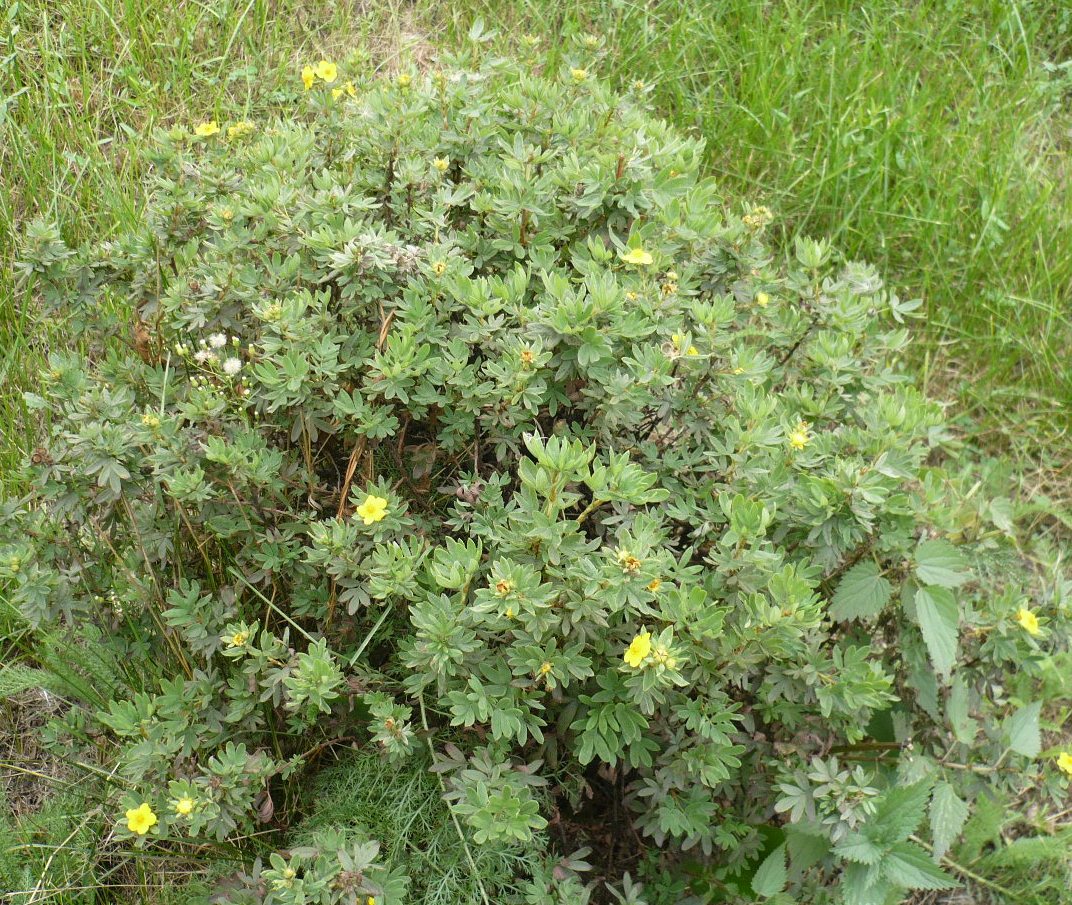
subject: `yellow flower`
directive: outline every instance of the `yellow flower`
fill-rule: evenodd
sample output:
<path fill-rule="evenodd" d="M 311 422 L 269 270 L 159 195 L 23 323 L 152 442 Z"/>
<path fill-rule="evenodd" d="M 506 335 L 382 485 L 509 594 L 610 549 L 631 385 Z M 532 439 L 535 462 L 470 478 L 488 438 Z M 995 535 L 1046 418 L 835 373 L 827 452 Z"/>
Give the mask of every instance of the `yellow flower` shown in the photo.
<path fill-rule="evenodd" d="M 522 365 L 526 368 L 531 367 L 534 362 L 534 354 L 530 349 L 526 348 L 521 350 L 519 355 Z"/>
<path fill-rule="evenodd" d="M 370 525 L 381 520 L 386 516 L 388 503 L 387 499 L 373 495 L 368 495 L 365 500 L 357 509 L 357 514 L 362 518 L 364 525 Z"/>
<path fill-rule="evenodd" d="M 220 131 L 219 126 L 217 121 L 213 120 L 199 124 L 194 129 L 195 134 L 199 137 L 209 137 L 215 135 Z"/>
<path fill-rule="evenodd" d="M 138 808 L 126 810 L 126 817 L 128 829 L 132 832 L 138 835 L 145 835 L 158 821 L 157 815 L 153 811 L 148 803 L 142 803 Z"/>
<path fill-rule="evenodd" d="M 307 91 L 312 88 L 316 77 L 316 72 L 313 67 L 307 65 L 302 68 L 301 76 L 304 86 Z"/>
<path fill-rule="evenodd" d="M 620 549 L 617 554 L 618 561 L 623 570 L 630 573 L 636 573 L 640 568 L 643 562 L 626 549 Z"/>
<path fill-rule="evenodd" d="M 368 896 L 366 901 L 366 905 L 376 905 L 376 901 L 374 896 Z"/>
<path fill-rule="evenodd" d="M 239 648 L 245 646 L 249 639 L 249 633 L 245 631 L 237 631 L 228 637 L 224 638 L 229 648 Z"/>
<path fill-rule="evenodd" d="M 645 266 L 651 265 L 653 261 L 652 255 L 642 248 L 636 247 L 621 255 L 622 260 L 629 264 Z"/>
<path fill-rule="evenodd" d="M 647 590 L 653 593 L 657 593 L 660 590 L 662 582 L 660 578 L 654 578 L 647 586 Z"/>
<path fill-rule="evenodd" d="M 179 815 L 186 816 L 192 813 L 195 803 L 194 799 L 188 796 L 183 796 L 174 803 L 174 809 Z"/>
<path fill-rule="evenodd" d="M 325 60 L 320 60 L 315 67 L 315 75 L 328 84 L 335 82 L 338 76 L 338 71 L 335 63 Z"/>
<path fill-rule="evenodd" d="M 254 131 L 255 127 L 254 123 L 242 120 L 227 128 L 226 133 L 227 140 L 232 140 L 243 137 L 248 134 Z"/>
<path fill-rule="evenodd" d="M 505 618 L 511 620 L 515 618 L 515 613 L 513 607 L 508 607 L 504 614 Z"/>
<path fill-rule="evenodd" d="M 765 309 L 769 304 L 770 300 L 768 293 L 764 292 L 759 292 L 755 297 L 755 301 L 758 306 Z"/>
<path fill-rule="evenodd" d="M 433 273 L 437 276 L 442 276 L 445 272 L 447 268 L 446 262 L 442 261 L 435 261 L 432 266 Z"/>
<path fill-rule="evenodd" d="M 400 88 L 406 88 L 410 87 L 412 80 L 411 74 L 403 73 L 397 77 L 397 83 Z"/>
<path fill-rule="evenodd" d="M 449 168 L 450 164 L 448 159 L 443 157 L 436 157 L 433 161 L 433 165 L 436 170 L 441 173 L 445 173 Z"/>
<path fill-rule="evenodd" d="M 583 68 L 571 68 L 570 71 L 571 76 L 575 82 L 580 83 L 588 79 L 588 71 Z"/>
<path fill-rule="evenodd" d="M 1057 767 L 1067 774 L 1072 775 L 1072 754 L 1066 751 L 1062 751 L 1057 758 Z"/>
<path fill-rule="evenodd" d="M 690 345 L 685 353 L 689 356 L 694 356 L 698 355 L 698 349 L 694 346 Z"/>
<path fill-rule="evenodd" d="M 500 579 L 495 586 L 495 592 L 497 597 L 504 598 L 513 590 L 514 586 L 512 582 L 506 579 Z"/>
<path fill-rule="evenodd" d="M 338 100 L 344 94 L 351 98 L 356 97 L 357 93 L 356 88 L 352 82 L 348 81 L 344 86 L 332 89 L 332 95 L 333 99 Z"/>
<path fill-rule="evenodd" d="M 649 632 L 641 632 L 634 637 L 624 654 L 623 658 L 626 664 L 633 668 L 639 668 L 644 660 L 646 659 L 652 650 L 651 637 Z"/>
<path fill-rule="evenodd" d="M 551 672 L 553 667 L 550 662 L 545 661 L 541 665 L 539 669 L 539 673 L 544 676 Z"/>
<path fill-rule="evenodd" d="M 1023 629 L 1033 636 L 1039 635 L 1041 631 L 1037 617 L 1033 612 L 1026 608 L 1022 607 L 1017 611 L 1016 620 Z"/>
<path fill-rule="evenodd" d="M 811 442 L 812 438 L 809 430 L 809 426 L 805 421 L 801 420 L 788 436 L 789 445 L 793 448 L 798 450 L 802 450 Z"/>
<path fill-rule="evenodd" d="M 161 423 L 160 417 L 152 413 L 147 413 L 142 415 L 141 420 L 142 425 L 148 428 L 153 429 L 158 428 Z"/>

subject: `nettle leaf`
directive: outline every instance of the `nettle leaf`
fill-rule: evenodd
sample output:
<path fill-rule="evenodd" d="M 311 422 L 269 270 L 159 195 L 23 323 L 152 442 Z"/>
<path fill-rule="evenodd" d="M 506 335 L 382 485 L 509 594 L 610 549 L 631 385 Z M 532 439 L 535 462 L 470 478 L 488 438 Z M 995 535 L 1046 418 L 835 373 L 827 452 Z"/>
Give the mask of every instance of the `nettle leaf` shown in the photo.
<path fill-rule="evenodd" d="M 946 540 L 938 539 L 920 543 L 915 554 L 916 574 L 922 583 L 947 588 L 957 587 L 968 580 L 967 563 L 959 550 Z"/>
<path fill-rule="evenodd" d="M 1041 749 L 1041 741 L 1040 720 L 1041 702 L 1035 702 L 1023 706 L 1005 721 L 1004 728 L 1009 747 L 1015 752 L 1030 758 L 1037 757 Z"/>
<path fill-rule="evenodd" d="M 772 851 L 764 860 L 756 872 L 751 883 L 753 892 L 757 895 L 765 897 L 774 896 L 784 889 L 787 881 L 786 846 L 782 844 Z"/>
<path fill-rule="evenodd" d="M 873 865 L 879 863 L 883 857 L 884 849 L 862 833 L 851 833 L 834 847 L 834 852 L 844 859 L 860 864 Z"/>
<path fill-rule="evenodd" d="M 866 561 L 853 566 L 842 578 L 834 594 L 830 614 L 836 620 L 843 621 L 852 619 L 871 618 L 877 616 L 890 599 L 892 591 L 889 581 L 882 576 L 876 562 Z"/>
<path fill-rule="evenodd" d="M 959 619 L 959 608 L 951 591 L 943 587 L 926 586 L 918 589 L 915 598 L 917 619 L 933 665 L 939 675 L 948 678 L 956 659 Z"/>
<path fill-rule="evenodd" d="M 934 864 L 930 857 L 920 846 L 905 841 L 891 847 L 883 861 L 883 871 L 885 878 L 895 885 L 915 890 L 921 889 L 933 890 L 954 888 L 959 885 L 956 880 L 951 877 Z"/>
<path fill-rule="evenodd" d="M 933 844 L 933 859 L 937 862 L 948 852 L 952 844 L 963 828 L 969 813 L 969 807 L 959 796 L 953 786 L 947 782 L 940 782 L 934 789 L 930 806 L 930 821 Z"/>
<path fill-rule="evenodd" d="M 878 805 L 875 814 L 867 824 L 866 833 L 873 841 L 890 844 L 906 840 L 916 829 L 923 820 L 930 793 L 929 783 L 925 781 L 908 786 L 898 786 L 887 791 Z"/>

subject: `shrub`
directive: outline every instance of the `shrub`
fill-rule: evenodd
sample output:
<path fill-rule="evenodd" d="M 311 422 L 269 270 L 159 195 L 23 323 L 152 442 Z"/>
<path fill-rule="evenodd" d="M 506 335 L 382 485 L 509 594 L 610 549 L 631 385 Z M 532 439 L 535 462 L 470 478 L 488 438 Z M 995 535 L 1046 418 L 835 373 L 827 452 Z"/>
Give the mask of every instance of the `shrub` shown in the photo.
<path fill-rule="evenodd" d="M 296 782 L 332 744 L 361 743 L 397 764 L 433 751 L 462 846 L 544 846 L 549 819 L 594 797 L 670 860 L 703 864 L 692 891 L 713 883 L 724 896 L 826 896 L 861 905 L 955 882 L 938 864 L 987 786 L 1014 788 L 1040 751 L 1039 704 L 999 690 L 1007 669 L 1031 675 L 1067 626 L 1058 607 L 979 591 L 961 546 L 1000 531 L 953 515 L 940 459 L 954 445 L 941 415 L 898 366 L 919 301 L 901 301 L 869 266 L 840 260 L 828 242 L 801 239 L 787 256 L 766 245 L 767 209 L 735 210 L 698 171 L 702 146 L 645 112 L 641 86 L 619 96 L 580 65 L 547 75 L 497 60 L 350 86 L 327 67 L 309 67 L 306 98 L 288 118 L 240 128 L 175 129 L 159 137 L 149 201 L 139 229 L 92 247 L 70 250 L 55 227 L 38 223 L 27 236 L 23 268 L 50 315 L 68 317 L 87 352 L 55 352 L 35 407 L 48 431 L 27 469 L 28 495 L 7 505 L 0 575 L 30 622 L 98 623 L 174 672 L 158 689 L 117 698 L 97 719 L 121 745 L 115 831 L 133 842 L 244 838 L 296 802 Z M 255 865 L 236 901 L 399 901 L 406 877 L 381 865 L 369 836 L 343 830 Z M 582 901 L 581 857 L 540 867 L 528 857 L 529 902 Z M 646 901 L 627 875 L 620 900 Z M 1057 794 L 1066 784 L 1053 769 L 1039 779 Z M 585 843 L 584 825 L 562 844 Z"/>

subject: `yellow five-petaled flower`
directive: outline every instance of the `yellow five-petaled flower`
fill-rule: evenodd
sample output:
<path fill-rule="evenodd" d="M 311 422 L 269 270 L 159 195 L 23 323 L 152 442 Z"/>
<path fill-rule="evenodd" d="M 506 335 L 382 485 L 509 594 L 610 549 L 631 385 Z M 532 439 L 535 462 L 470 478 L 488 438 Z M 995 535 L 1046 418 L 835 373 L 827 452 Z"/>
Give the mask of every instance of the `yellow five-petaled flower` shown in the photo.
<path fill-rule="evenodd" d="M 1058 756 L 1056 760 L 1058 768 L 1067 774 L 1072 775 L 1072 754 L 1067 751 L 1062 751 Z"/>
<path fill-rule="evenodd" d="M 175 810 L 179 815 L 186 816 L 190 815 L 194 809 L 195 803 L 194 799 L 189 796 L 183 796 L 173 803 Z"/>
<path fill-rule="evenodd" d="M 651 637 L 649 632 L 644 631 L 637 634 L 633 639 L 624 654 L 623 658 L 626 664 L 633 668 L 639 668 L 643 662 L 649 655 L 652 649 Z"/>
<path fill-rule="evenodd" d="M 1029 634 L 1033 636 L 1039 635 L 1041 631 L 1037 617 L 1032 611 L 1022 606 L 1018 611 L 1016 616 L 1016 620 L 1023 629 Z"/>
<path fill-rule="evenodd" d="M 338 73 L 337 67 L 335 63 L 325 60 L 320 60 L 315 67 L 315 75 L 326 83 L 331 84 L 337 79 Z"/>
<path fill-rule="evenodd" d="M 229 648 L 240 648 L 245 646 L 249 639 L 249 633 L 245 631 L 236 631 L 225 639 L 225 640 Z"/>
<path fill-rule="evenodd" d="M 640 247 L 635 247 L 626 252 L 621 255 L 623 261 L 632 265 L 647 266 L 653 264 L 653 257 L 649 252 Z"/>
<path fill-rule="evenodd" d="M 770 300 L 770 296 L 765 292 L 758 292 L 755 297 L 755 301 L 758 306 L 765 309 L 769 304 Z"/>
<path fill-rule="evenodd" d="M 218 133 L 220 129 L 217 121 L 214 120 L 198 124 L 194 130 L 195 134 L 199 137 L 209 137 Z"/>
<path fill-rule="evenodd" d="M 369 494 L 366 498 L 364 502 L 357 508 L 356 513 L 362 518 L 364 525 L 370 525 L 383 519 L 387 513 L 388 500 L 378 496 Z"/>
<path fill-rule="evenodd" d="M 449 159 L 444 157 L 436 157 L 433 161 L 433 167 L 440 173 L 446 173 L 450 165 Z"/>
<path fill-rule="evenodd" d="M 811 442 L 812 438 L 807 422 L 801 420 L 789 434 L 788 439 L 789 444 L 793 449 L 802 450 Z"/>
<path fill-rule="evenodd" d="M 151 807 L 148 803 L 142 803 L 139 807 L 127 810 L 125 815 L 126 817 L 128 829 L 132 832 L 138 835 L 145 835 L 158 821 L 157 815 L 153 811 Z"/>

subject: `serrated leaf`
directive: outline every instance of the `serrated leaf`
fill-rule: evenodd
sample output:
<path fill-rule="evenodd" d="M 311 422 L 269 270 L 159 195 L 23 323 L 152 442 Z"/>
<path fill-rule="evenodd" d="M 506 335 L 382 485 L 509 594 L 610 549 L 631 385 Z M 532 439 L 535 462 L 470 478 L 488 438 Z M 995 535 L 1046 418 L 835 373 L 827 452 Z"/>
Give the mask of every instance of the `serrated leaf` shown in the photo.
<path fill-rule="evenodd" d="M 774 849 L 764 860 L 756 872 L 751 883 L 753 892 L 757 895 L 767 897 L 774 896 L 784 889 L 787 881 L 786 846 L 783 844 Z"/>
<path fill-rule="evenodd" d="M 876 844 L 863 833 L 850 833 L 833 848 L 835 853 L 845 859 L 856 863 L 870 865 L 877 864 L 883 857 L 884 849 Z"/>
<path fill-rule="evenodd" d="M 878 868 L 861 864 L 854 863 L 847 865 L 841 876 L 840 890 L 844 905 L 885 905 L 891 886 L 880 877 Z"/>
<path fill-rule="evenodd" d="M 920 889 L 933 890 L 954 888 L 959 885 L 956 880 L 947 874 L 934 864 L 929 855 L 920 847 L 912 843 L 902 842 L 892 847 L 883 861 L 883 873 L 887 880 L 898 886 L 915 890 Z"/>
<path fill-rule="evenodd" d="M 939 675 L 948 677 L 956 660 L 959 620 L 959 611 L 957 603 L 951 591 L 942 587 L 926 586 L 918 589 L 915 598 L 917 618 L 932 664 Z"/>
<path fill-rule="evenodd" d="M 1037 757 L 1041 749 L 1040 712 L 1041 708 L 1041 702 L 1035 702 L 1023 706 L 1014 714 L 1006 720 L 1004 726 L 1009 746 L 1016 753 L 1032 758 Z"/>
<path fill-rule="evenodd" d="M 967 819 L 969 811 L 968 805 L 960 798 L 952 785 L 947 782 L 941 782 L 934 788 L 930 806 L 930 821 L 933 845 L 933 858 L 936 863 L 948 852 L 953 842 L 959 835 Z"/>
<path fill-rule="evenodd" d="M 959 550 L 946 540 L 938 539 L 922 542 L 917 548 L 915 556 L 916 574 L 922 583 L 947 588 L 957 587 L 968 579 L 967 564 Z"/>
<path fill-rule="evenodd" d="M 878 566 L 871 560 L 854 565 L 841 579 L 834 594 L 830 611 L 832 618 L 841 621 L 852 619 L 871 618 L 878 615 L 889 600 L 892 593 L 891 585 L 880 573 Z"/>
<path fill-rule="evenodd" d="M 923 820 L 929 797 L 929 782 L 921 782 L 910 786 L 900 786 L 887 790 L 878 805 L 875 813 L 867 825 L 866 831 L 873 840 L 889 843 L 900 842 L 908 838 L 916 829 Z"/>

